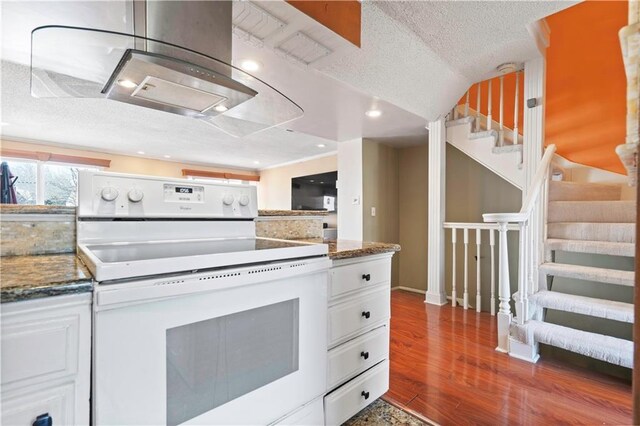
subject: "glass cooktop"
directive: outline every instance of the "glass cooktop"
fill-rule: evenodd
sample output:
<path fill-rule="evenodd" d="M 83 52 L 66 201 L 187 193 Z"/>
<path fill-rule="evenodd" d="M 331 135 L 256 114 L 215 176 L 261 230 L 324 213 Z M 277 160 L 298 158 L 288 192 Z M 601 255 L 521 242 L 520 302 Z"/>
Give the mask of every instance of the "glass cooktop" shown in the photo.
<path fill-rule="evenodd" d="M 238 238 L 236 239 L 202 240 L 149 242 L 137 243 L 118 243 L 87 245 L 86 248 L 102 262 L 107 263 L 130 262 L 161 259 L 168 259 L 204 255 L 228 254 L 244 252 L 253 252 L 276 249 L 309 247 L 309 244 L 287 241 L 256 238 Z"/>

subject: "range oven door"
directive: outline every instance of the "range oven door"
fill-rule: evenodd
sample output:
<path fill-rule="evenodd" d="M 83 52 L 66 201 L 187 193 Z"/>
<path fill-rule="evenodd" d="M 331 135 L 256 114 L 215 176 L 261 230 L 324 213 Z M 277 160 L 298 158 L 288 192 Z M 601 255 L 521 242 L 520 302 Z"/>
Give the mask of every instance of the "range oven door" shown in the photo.
<path fill-rule="evenodd" d="M 329 261 L 325 259 L 227 270 L 138 282 L 110 285 L 98 284 L 95 297 L 94 331 L 93 422 L 97 425 L 268 424 L 324 393 L 326 389 L 326 332 L 327 286 Z"/>

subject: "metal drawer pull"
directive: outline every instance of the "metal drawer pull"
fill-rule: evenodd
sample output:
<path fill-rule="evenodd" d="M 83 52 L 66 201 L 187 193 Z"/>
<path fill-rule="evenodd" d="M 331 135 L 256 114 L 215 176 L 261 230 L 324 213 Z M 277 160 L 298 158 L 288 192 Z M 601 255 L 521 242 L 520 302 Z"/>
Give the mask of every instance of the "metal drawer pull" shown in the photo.
<path fill-rule="evenodd" d="M 370 311 L 363 311 L 361 315 L 367 319 L 371 318 L 370 317 Z"/>
<path fill-rule="evenodd" d="M 362 277 L 362 279 L 366 281 L 370 281 L 371 278 L 370 274 L 363 274 Z"/>
<path fill-rule="evenodd" d="M 366 360 L 369 358 L 369 352 L 366 352 L 362 351 L 360 355 Z"/>
<path fill-rule="evenodd" d="M 362 391 L 361 395 L 363 396 L 366 401 L 369 398 L 370 394 L 370 393 L 366 391 Z"/>
<path fill-rule="evenodd" d="M 53 422 L 52 417 L 48 414 L 50 413 L 46 413 L 37 416 L 35 421 L 32 424 L 32 426 L 52 426 Z"/>

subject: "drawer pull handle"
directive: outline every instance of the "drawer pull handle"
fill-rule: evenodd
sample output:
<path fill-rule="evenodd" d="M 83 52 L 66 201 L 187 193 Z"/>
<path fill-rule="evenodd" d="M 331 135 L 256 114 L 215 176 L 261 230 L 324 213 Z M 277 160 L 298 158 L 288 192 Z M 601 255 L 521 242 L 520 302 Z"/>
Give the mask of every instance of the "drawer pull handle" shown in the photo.
<path fill-rule="evenodd" d="M 362 279 L 366 281 L 370 281 L 371 278 L 370 274 L 363 274 L 362 277 Z"/>
<path fill-rule="evenodd" d="M 370 315 L 370 311 L 363 311 L 361 315 L 365 318 L 368 319 L 369 319 L 371 314 Z"/>
<path fill-rule="evenodd" d="M 369 358 L 369 352 L 362 351 L 360 355 L 366 360 Z"/>
<path fill-rule="evenodd" d="M 32 424 L 32 426 L 52 426 L 53 424 L 52 417 L 47 413 L 40 415 L 36 417 L 36 419 Z"/>
<path fill-rule="evenodd" d="M 370 394 L 370 393 L 366 391 L 362 391 L 361 395 L 363 396 L 366 401 L 369 398 Z"/>

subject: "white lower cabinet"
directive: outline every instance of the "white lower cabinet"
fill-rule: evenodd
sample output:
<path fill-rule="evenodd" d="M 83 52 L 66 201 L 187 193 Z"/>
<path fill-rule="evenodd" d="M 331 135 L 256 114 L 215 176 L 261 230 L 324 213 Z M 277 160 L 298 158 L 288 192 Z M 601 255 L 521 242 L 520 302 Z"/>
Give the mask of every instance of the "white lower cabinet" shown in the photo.
<path fill-rule="evenodd" d="M 90 402 L 91 328 L 91 293 L 48 297 L 40 299 L 2 304 L 1 323 L 1 390 L 0 397 L 2 406 L 1 423 L 6 426 L 31 426 L 40 416 L 43 424 L 47 424 L 49 416 L 53 425 L 80 425 L 89 424 Z"/>
<path fill-rule="evenodd" d="M 355 378 L 325 397 L 325 408 L 326 418 L 325 420 L 327 425 L 339 425 L 357 413 L 386 392 L 389 386 L 389 363 L 386 359 L 361 375 Z"/>
<path fill-rule="evenodd" d="M 329 341 L 327 354 L 328 378 L 328 392 L 324 399 L 325 425 L 339 425 L 363 409 L 386 392 L 389 384 L 389 335 L 391 268 L 392 253 L 334 261 L 331 273 L 328 324 Z"/>

